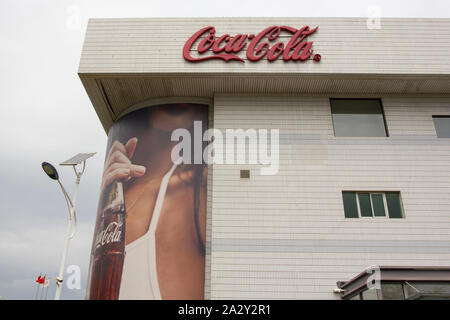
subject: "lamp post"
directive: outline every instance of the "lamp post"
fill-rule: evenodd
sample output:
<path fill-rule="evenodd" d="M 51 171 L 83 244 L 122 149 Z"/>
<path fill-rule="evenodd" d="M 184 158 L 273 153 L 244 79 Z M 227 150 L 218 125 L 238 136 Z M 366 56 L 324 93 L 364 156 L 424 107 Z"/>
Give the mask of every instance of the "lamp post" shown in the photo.
<path fill-rule="evenodd" d="M 59 175 L 55 167 L 51 164 L 47 162 L 42 162 L 42 167 L 45 173 L 52 179 L 57 181 L 61 188 L 67 204 L 69 212 L 69 222 L 61 261 L 60 265 L 59 274 L 56 278 L 56 283 L 57 287 L 55 296 L 55 300 L 59 300 L 61 295 L 62 285 L 64 274 L 64 270 L 68 249 L 70 239 L 72 239 L 75 233 L 77 224 L 77 220 L 75 208 L 75 204 L 77 199 L 80 180 L 85 170 L 86 160 L 94 155 L 96 153 L 81 153 L 61 163 L 60 166 L 72 166 L 76 175 L 75 190 L 72 199 L 71 199 L 59 178 Z M 82 163 L 82 167 L 81 171 L 77 171 L 76 166 Z"/>

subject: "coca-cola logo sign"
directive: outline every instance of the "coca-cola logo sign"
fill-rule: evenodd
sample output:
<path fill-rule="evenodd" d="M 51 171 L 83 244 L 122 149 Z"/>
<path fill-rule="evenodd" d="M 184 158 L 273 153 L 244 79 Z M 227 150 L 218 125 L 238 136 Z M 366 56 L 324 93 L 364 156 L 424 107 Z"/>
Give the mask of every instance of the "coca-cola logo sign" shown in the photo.
<path fill-rule="evenodd" d="M 184 59 L 190 62 L 198 62 L 215 59 L 223 60 L 227 62 L 232 61 L 246 62 L 237 54 L 245 49 L 247 60 L 251 62 L 255 62 L 265 58 L 270 62 L 272 62 L 280 58 L 285 62 L 292 61 L 298 61 L 302 62 L 311 59 L 317 62 L 321 60 L 320 54 L 313 54 L 312 46 L 313 42 L 308 40 L 309 36 L 318 30 L 318 26 L 312 29 L 308 25 L 298 29 L 287 26 L 271 26 L 266 28 L 257 34 L 238 34 L 233 36 L 226 34 L 217 37 L 215 27 L 211 26 L 207 26 L 199 30 L 192 35 L 185 44 L 183 50 L 183 55 Z M 285 44 L 280 36 L 283 32 L 291 36 Z M 196 56 L 191 56 L 191 51 L 198 51 Z"/>
<path fill-rule="evenodd" d="M 122 227 L 123 222 L 111 222 L 105 229 L 99 232 L 96 238 L 95 247 L 97 248 L 110 243 L 119 242 L 121 241 Z"/>

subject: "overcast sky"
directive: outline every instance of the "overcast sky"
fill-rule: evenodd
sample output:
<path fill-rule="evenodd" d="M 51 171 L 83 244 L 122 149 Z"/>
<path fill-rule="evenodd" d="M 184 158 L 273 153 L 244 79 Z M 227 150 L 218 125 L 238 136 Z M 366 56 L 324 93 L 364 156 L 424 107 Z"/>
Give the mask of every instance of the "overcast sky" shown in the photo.
<path fill-rule="evenodd" d="M 78 232 L 70 245 L 67 265 L 79 265 L 82 273 L 82 290 L 70 290 L 63 288 L 62 299 L 84 299 L 90 250 L 103 162 L 106 148 L 106 135 L 77 75 L 79 59 L 88 18 L 137 17 L 277 16 L 314 17 L 366 17 L 374 5 L 379 9 L 382 17 L 413 17 L 450 18 L 450 6 L 446 0 L 372 1 L 303 1 L 299 0 L 267 1 L 232 0 L 222 1 L 118 0 L 85 1 L 45 0 L 0 0 L 0 91 L 1 122 L 0 131 L 0 295 L 4 299 L 34 299 L 36 291 L 35 279 L 40 273 L 47 274 L 51 281 L 48 299 L 53 298 L 55 289 L 54 280 L 59 268 L 68 217 L 63 197 L 56 182 L 49 179 L 40 168 L 41 161 L 49 161 L 56 165 L 79 152 L 97 152 L 96 156 L 88 161 L 86 172 L 82 179 L 77 207 L 79 222 Z M 58 168 L 63 182 L 72 194 L 75 177 L 70 168 Z"/>

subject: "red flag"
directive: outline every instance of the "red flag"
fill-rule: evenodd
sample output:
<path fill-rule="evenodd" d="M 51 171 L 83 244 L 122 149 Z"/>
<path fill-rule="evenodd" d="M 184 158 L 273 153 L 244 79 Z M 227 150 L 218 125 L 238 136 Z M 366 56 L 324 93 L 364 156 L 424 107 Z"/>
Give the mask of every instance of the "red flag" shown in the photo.
<path fill-rule="evenodd" d="M 36 282 L 40 284 L 44 284 L 45 282 L 45 280 L 46 276 L 42 277 L 40 276 L 42 275 L 39 275 L 36 281 Z"/>

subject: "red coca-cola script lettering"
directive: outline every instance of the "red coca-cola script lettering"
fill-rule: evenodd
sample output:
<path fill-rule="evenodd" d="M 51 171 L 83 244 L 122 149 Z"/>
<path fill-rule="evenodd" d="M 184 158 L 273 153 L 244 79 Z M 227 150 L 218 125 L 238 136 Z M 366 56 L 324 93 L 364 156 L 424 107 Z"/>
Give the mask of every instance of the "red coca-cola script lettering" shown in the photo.
<path fill-rule="evenodd" d="M 192 35 L 185 44 L 183 50 L 183 55 L 184 59 L 190 62 L 197 62 L 215 59 L 223 60 L 227 62 L 232 61 L 238 61 L 244 63 L 244 59 L 236 55 L 247 47 L 246 52 L 246 59 L 252 62 L 255 62 L 265 58 L 270 62 L 276 61 L 280 56 L 283 61 L 304 61 L 310 58 L 318 63 L 321 59 L 319 54 L 313 55 L 312 44 L 314 43 L 306 38 L 318 30 L 318 26 L 312 29 L 308 26 L 304 26 L 299 29 L 287 26 L 271 26 L 266 28 L 256 35 L 252 34 L 238 34 L 234 36 L 227 34 L 216 37 L 216 31 L 214 26 L 208 26 L 199 30 Z M 291 35 L 286 44 L 280 36 L 283 32 Z M 198 51 L 195 56 L 190 55 L 192 51 Z M 198 41 L 197 48 L 194 47 Z"/>

